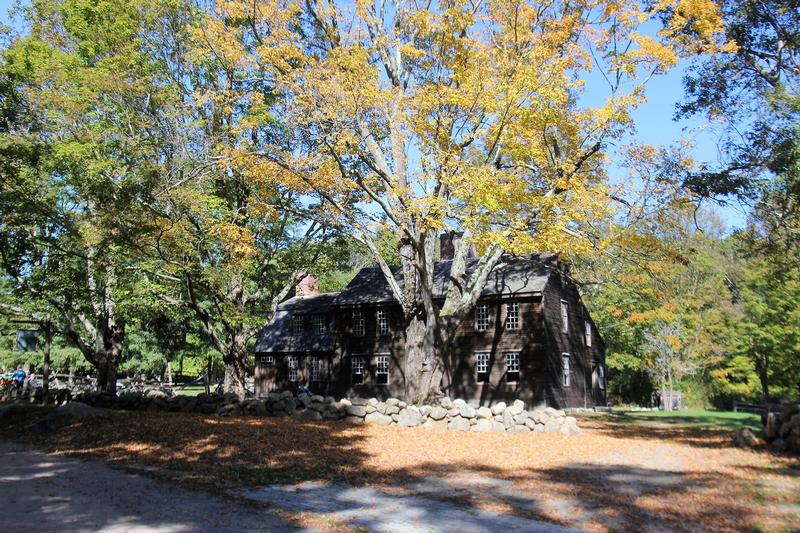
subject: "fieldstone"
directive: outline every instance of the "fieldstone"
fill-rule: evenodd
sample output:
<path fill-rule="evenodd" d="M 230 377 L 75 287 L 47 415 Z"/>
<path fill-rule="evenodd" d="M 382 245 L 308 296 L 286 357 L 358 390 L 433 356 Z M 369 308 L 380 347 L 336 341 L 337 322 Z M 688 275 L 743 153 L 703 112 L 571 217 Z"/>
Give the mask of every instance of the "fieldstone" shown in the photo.
<path fill-rule="evenodd" d="M 416 427 L 422 424 L 423 419 L 418 408 L 414 406 L 408 406 L 400 412 L 397 424 L 402 427 Z"/>
<path fill-rule="evenodd" d="M 322 419 L 322 415 L 318 411 L 311 409 L 305 409 L 300 411 L 296 411 L 292 416 L 296 419 L 303 421 L 318 421 Z"/>
<path fill-rule="evenodd" d="M 369 398 L 367 401 L 367 405 L 374 407 L 377 407 L 378 403 L 379 403 L 377 399 L 373 397 L 374 398 Z"/>
<path fill-rule="evenodd" d="M 351 405 L 346 408 L 345 412 L 350 416 L 354 416 L 362 418 L 367 414 L 365 406 L 361 405 Z"/>
<path fill-rule="evenodd" d="M 477 409 L 477 417 L 480 419 L 491 419 L 493 415 L 491 409 L 487 407 L 483 406 Z"/>
<path fill-rule="evenodd" d="M 365 419 L 364 419 L 366 423 L 380 425 L 390 425 L 392 422 L 392 417 L 388 416 L 377 411 L 375 411 L 366 415 Z"/>
<path fill-rule="evenodd" d="M 440 406 L 445 409 L 449 409 L 451 408 L 453 403 L 451 399 L 448 397 L 443 397 L 440 401 Z"/>
<path fill-rule="evenodd" d="M 748 428 L 742 428 L 734 432 L 733 439 L 735 445 L 740 447 L 749 448 L 755 447 L 764 443 Z"/>
<path fill-rule="evenodd" d="M 456 399 L 452 401 L 452 407 L 459 408 L 463 405 L 466 405 L 466 401 L 465 401 L 462 399 Z"/>
<path fill-rule="evenodd" d="M 52 431 L 69 425 L 83 419 L 98 416 L 101 412 L 86 404 L 79 402 L 70 402 L 51 411 L 39 422 L 34 426 L 33 430 L 37 432 Z"/>
<path fill-rule="evenodd" d="M 326 405 L 321 403 L 312 403 L 312 404 L 309 408 L 319 412 L 321 413 L 326 409 Z"/>
<path fill-rule="evenodd" d="M 428 417 L 431 411 L 432 411 L 432 407 L 428 405 L 424 405 L 419 408 L 420 414 L 424 417 Z"/>
<path fill-rule="evenodd" d="M 263 416 L 267 414 L 267 410 L 266 406 L 264 402 L 258 402 L 255 406 L 255 414 L 259 416 Z"/>
<path fill-rule="evenodd" d="M 299 394 L 297 398 L 300 404 L 301 403 L 306 408 L 310 406 L 312 402 L 311 398 L 309 395 L 305 394 Z"/>
<path fill-rule="evenodd" d="M 459 414 L 464 418 L 470 419 L 475 418 L 477 413 L 475 408 L 465 403 L 463 403 L 458 406 L 459 410 Z"/>
<path fill-rule="evenodd" d="M 459 416 L 455 416 L 449 420 L 447 427 L 449 430 L 462 431 L 469 431 L 471 425 L 469 420 Z"/>
<path fill-rule="evenodd" d="M 395 413 L 391 415 L 390 415 L 393 421 L 394 422 L 396 423 L 399 419 L 399 413 Z"/>
<path fill-rule="evenodd" d="M 376 406 L 377 413 L 386 414 L 387 404 L 384 402 L 379 402 Z"/>
<path fill-rule="evenodd" d="M 364 423 L 364 418 L 359 417 L 355 416 L 346 416 L 343 420 L 347 423 L 353 423 L 355 424 Z"/>
<path fill-rule="evenodd" d="M 401 410 L 407 407 L 408 406 L 407 402 L 401 400 L 397 405 Z"/>
<path fill-rule="evenodd" d="M 268 399 L 273 402 L 278 401 L 282 399 L 282 395 L 280 393 L 274 392 L 270 392 L 268 395 Z"/>
<path fill-rule="evenodd" d="M 544 425 L 544 432 L 549 433 L 554 433 L 558 431 L 560 427 L 561 423 L 561 419 L 557 418 L 549 418 Z"/>
<path fill-rule="evenodd" d="M 342 398 L 338 403 L 338 405 L 340 405 L 346 407 L 353 405 L 351 401 L 350 400 L 346 398 Z"/>
<path fill-rule="evenodd" d="M 400 410 L 399 406 L 395 404 L 388 404 L 387 402 L 387 406 L 385 412 L 386 415 L 395 415 L 399 414 Z"/>
<path fill-rule="evenodd" d="M 781 438 L 777 438 L 770 443 L 770 448 L 775 452 L 782 452 L 786 451 L 786 445 L 785 441 Z"/>
<path fill-rule="evenodd" d="M 565 417 L 564 421 L 559 430 L 560 433 L 567 436 L 576 436 L 582 434 L 582 430 L 578 427 L 576 419 L 573 417 Z"/>
<path fill-rule="evenodd" d="M 526 425 L 529 429 L 534 430 L 535 426 L 537 425 L 535 421 L 531 418 L 529 418 L 525 420 L 524 425 Z"/>
<path fill-rule="evenodd" d="M 503 413 L 506 409 L 507 406 L 506 406 L 505 402 L 499 402 L 491 407 L 491 411 L 493 415 L 499 415 Z"/>
<path fill-rule="evenodd" d="M 271 407 L 273 411 L 281 411 L 285 410 L 286 406 L 285 402 L 279 400 L 279 401 L 274 402 Z"/>
<path fill-rule="evenodd" d="M 515 425 L 515 423 L 512 415 L 509 409 L 508 409 L 503 412 L 503 424 L 507 431 L 508 430 Z"/>
<path fill-rule="evenodd" d="M 451 406 L 447 411 L 448 418 L 449 417 L 460 416 L 460 412 L 459 408 L 455 406 Z"/>
<path fill-rule="evenodd" d="M 286 401 L 285 399 L 285 411 L 290 414 L 294 412 L 295 411 L 297 406 L 295 401 L 291 399 L 287 399 Z"/>
<path fill-rule="evenodd" d="M 397 406 L 400 402 L 400 400 L 395 398 L 388 398 L 385 403 L 389 406 Z"/>
<path fill-rule="evenodd" d="M 519 414 L 525 409 L 525 403 L 520 400 L 515 400 L 513 404 L 506 409 L 511 413 L 512 417 Z"/>
<path fill-rule="evenodd" d="M 323 396 L 314 394 L 316 395 L 314 395 L 311 396 L 311 401 L 315 403 L 325 403 L 325 398 L 323 398 Z"/>
<path fill-rule="evenodd" d="M 524 425 L 529 416 L 528 412 L 524 410 L 522 412 L 514 416 L 514 420 L 516 424 L 520 425 L 520 424 Z"/>
<path fill-rule="evenodd" d="M 369 404 L 365 406 L 365 410 L 367 414 L 377 412 L 377 407 L 373 405 L 369 405 Z"/>
<path fill-rule="evenodd" d="M 503 423 L 499 421 L 493 419 L 492 424 L 492 432 L 497 432 L 502 433 L 506 431 L 506 429 Z"/>
<path fill-rule="evenodd" d="M 367 405 L 367 400 L 359 397 L 357 397 L 350 399 L 350 401 L 352 406 L 363 406 Z"/>
<path fill-rule="evenodd" d="M 520 433 L 526 433 L 532 431 L 527 426 L 523 425 L 514 425 L 514 426 L 506 431 L 509 433 L 515 434 Z"/>
<path fill-rule="evenodd" d="M 545 432 L 545 428 L 544 424 L 536 423 L 533 429 L 533 432 L 538 433 L 543 433 Z"/>
<path fill-rule="evenodd" d="M 434 420 L 429 418 L 420 426 L 426 428 L 430 428 L 447 429 L 447 420 L 443 419 L 439 420 Z"/>
<path fill-rule="evenodd" d="M 435 420 L 440 420 L 444 419 L 447 415 L 447 410 L 442 407 L 437 407 L 432 408 L 429 414 L 429 418 Z"/>
<path fill-rule="evenodd" d="M 492 429 L 492 422 L 488 419 L 482 418 L 477 420 L 475 424 L 471 426 L 470 431 L 475 432 L 490 432 Z"/>
<path fill-rule="evenodd" d="M 280 394 L 280 398 L 284 400 L 291 398 L 293 398 L 294 395 L 293 395 L 292 391 L 286 390 L 287 391 L 282 391 Z"/>

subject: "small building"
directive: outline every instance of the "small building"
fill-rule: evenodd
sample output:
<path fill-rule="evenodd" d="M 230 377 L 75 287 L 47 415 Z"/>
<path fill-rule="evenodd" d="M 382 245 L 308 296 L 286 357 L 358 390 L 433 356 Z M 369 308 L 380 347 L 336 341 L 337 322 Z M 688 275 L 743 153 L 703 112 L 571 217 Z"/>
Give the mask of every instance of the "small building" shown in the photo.
<path fill-rule="evenodd" d="M 448 371 L 441 386 L 447 395 L 485 405 L 520 399 L 533 406 L 590 407 L 606 404 L 604 344 L 572 281 L 563 274 L 559 261 L 553 255 L 528 255 L 521 257 L 506 257 L 490 276 L 473 313 L 461 323 L 446 365 Z M 272 391 L 303 387 L 321 395 L 387 398 L 404 396 L 404 332 L 402 312 L 379 268 L 363 268 L 340 293 L 317 294 L 307 279 L 298 288 L 298 295 L 280 304 L 272 320 L 261 332 L 256 347 L 256 393 L 261 397 Z M 451 260 L 436 262 L 434 270 L 434 300 L 444 301 Z M 395 276 L 402 282 L 399 269 Z"/>

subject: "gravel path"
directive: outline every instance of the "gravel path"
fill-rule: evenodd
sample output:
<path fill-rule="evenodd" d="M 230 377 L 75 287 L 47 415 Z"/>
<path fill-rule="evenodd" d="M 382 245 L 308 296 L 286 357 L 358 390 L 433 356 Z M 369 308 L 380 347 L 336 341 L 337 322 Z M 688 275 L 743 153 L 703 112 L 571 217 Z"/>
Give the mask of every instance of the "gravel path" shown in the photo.
<path fill-rule="evenodd" d="M 136 475 L 112 469 L 101 462 L 62 458 L 28 450 L 16 444 L 0 440 L 0 500 L 3 510 L 2 531 L 71 532 L 97 531 L 112 532 L 279 531 L 295 530 L 273 513 L 204 493 L 184 489 Z"/>

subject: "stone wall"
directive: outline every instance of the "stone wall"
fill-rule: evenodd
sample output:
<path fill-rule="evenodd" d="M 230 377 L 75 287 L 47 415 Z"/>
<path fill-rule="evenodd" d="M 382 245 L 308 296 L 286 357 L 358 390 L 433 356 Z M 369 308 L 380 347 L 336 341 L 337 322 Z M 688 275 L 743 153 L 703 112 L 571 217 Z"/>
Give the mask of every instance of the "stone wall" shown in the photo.
<path fill-rule="evenodd" d="M 790 402 L 782 405 L 780 412 L 769 412 L 765 415 L 763 420 L 765 425 L 763 432 L 763 437 L 769 442 L 774 451 L 791 451 L 796 453 L 800 453 L 800 402 Z"/>
<path fill-rule="evenodd" d="M 417 406 L 392 398 L 385 400 L 356 398 L 336 400 L 331 397 L 303 394 L 295 395 L 290 391 L 269 394 L 267 398 L 239 400 L 230 395 L 221 396 L 201 394 L 197 396 L 172 395 L 170 390 L 129 391 L 113 396 L 92 391 L 79 391 L 74 393 L 66 388 L 51 392 L 54 403 L 61 404 L 71 401 L 78 401 L 94 407 L 115 409 L 172 412 L 190 412 L 228 416 L 265 416 L 290 418 L 301 421 L 340 420 L 359 424 L 394 425 L 404 427 L 434 427 L 458 431 L 523 433 L 560 433 L 566 435 L 577 435 L 581 433 L 575 418 L 553 408 L 527 410 L 524 402 L 517 400 L 509 405 L 501 402 L 491 407 L 477 407 L 459 399 L 443 398 L 438 404 Z M 32 402 L 37 401 L 36 394 L 24 394 Z"/>

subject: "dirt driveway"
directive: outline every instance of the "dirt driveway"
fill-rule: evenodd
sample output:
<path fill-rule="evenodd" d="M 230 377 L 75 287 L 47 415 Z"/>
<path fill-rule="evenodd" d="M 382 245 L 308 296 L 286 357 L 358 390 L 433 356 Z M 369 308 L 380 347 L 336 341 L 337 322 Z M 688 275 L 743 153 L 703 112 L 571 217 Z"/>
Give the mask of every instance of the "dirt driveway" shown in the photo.
<path fill-rule="evenodd" d="M 562 528 L 601 531 L 655 530 L 662 531 L 800 531 L 800 463 L 796 458 L 733 448 L 728 431 L 658 425 L 628 425 L 606 420 L 580 420 L 585 434 L 575 437 L 547 434 L 512 435 L 450 432 L 431 429 L 359 426 L 330 422 L 299 422 L 270 418 L 224 418 L 194 414 L 115 411 L 42 437 L 28 432 L 32 419 L 9 421 L 0 433 L 55 455 L 95 459 L 188 489 L 172 489 L 189 508 L 177 523 L 190 529 L 203 523 L 203 508 L 224 509 L 244 520 L 261 520 L 260 505 L 274 511 L 275 527 L 289 525 L 322 530 L 402 530 L 401 525 L 412 524 L 408 531 L 489 531 L 493 530 L 558 531 Z M 137 507 L 149 527 L 171 515 L 162 503 L 148 516 L 148 505 Z M 190 504 L 197 487 L 217 499 L 194 508 Z"/>

